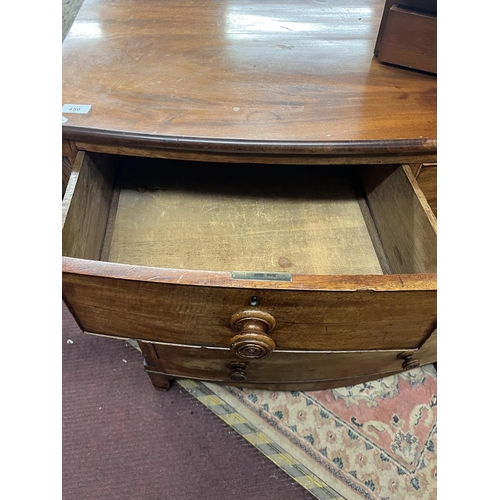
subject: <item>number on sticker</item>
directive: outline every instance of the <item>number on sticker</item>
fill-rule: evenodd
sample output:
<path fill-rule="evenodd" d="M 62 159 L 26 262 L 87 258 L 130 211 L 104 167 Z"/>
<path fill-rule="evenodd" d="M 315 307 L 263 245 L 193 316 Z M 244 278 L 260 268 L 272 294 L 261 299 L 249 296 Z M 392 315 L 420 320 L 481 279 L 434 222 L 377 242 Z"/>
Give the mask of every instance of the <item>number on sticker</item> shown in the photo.
<path fill-rule="evenodd" d="M 90 111 L 91 105 L 79 104 L 68 103 L 63 105 L 62 111 L 67 113 L 86 114 Z"/>

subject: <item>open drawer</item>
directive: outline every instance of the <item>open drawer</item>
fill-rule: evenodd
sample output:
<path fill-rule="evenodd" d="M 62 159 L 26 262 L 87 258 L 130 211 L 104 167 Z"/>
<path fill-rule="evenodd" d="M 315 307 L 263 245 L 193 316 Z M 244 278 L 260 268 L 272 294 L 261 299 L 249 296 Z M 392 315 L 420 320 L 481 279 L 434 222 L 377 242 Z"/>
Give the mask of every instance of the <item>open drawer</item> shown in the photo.
<path fill-rule="evenodd" d="M 83 331 L 118 337 L 231 349 L 241 359 L 266 357 L 275 350 L 377 350 L 418 348 L 436 327 L 436 220 L 408 167 L 388 165 L 367 166 L 255 165 L 205 163 L 121 156 L 79 152 L 63 203 L 63 297 Z"/>

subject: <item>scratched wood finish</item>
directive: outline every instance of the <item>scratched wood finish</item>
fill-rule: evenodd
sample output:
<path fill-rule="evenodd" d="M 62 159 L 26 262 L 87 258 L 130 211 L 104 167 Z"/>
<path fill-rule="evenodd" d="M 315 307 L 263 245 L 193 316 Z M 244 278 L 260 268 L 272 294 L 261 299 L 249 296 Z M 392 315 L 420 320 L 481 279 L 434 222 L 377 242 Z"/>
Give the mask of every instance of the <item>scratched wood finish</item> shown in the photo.
<path fill-rule="evenodd" d="M 115 262 L 161 267 L 223 271 L 287 272 L 295 274 L 382 274 L 381 268 L 352 186 L 350 171 L 320 167 L 264 166 L 244 165 L 237 168 L 230 164 L 212 165 L 171 162 L 149 162 L 142 160 L 129 163 L 129 177 L 121 181 L 125 186 L 121 191 L 111 238 L 108 260 Z"/>
<path fill-rule="evenodd" d="M 341 153 L 358 155 L 436 153 L 436 79 L 428 75 L 417 74 L 384 65 L 372 57 L 383 7 L 381 0 L 326 1 L 300 0 L 264 2 L 233 0 L 164 1 L 160 0 L 86 0 L 63 45 L 63 103 L 91 103 L 91 112 L 86 115 L 67 115 L 68 121 L 63 127 L 63 138 L 97 144 L 104 143 L 150 149 L 181 149 L 202 152 L 233 151 L 246 154 L 259 151 L 276 154 L 288 151 L 292 154 L 330 154 Z"/>
<path fill-rule="evenodd" d="M 328 378 L 324 380 L 307 381 L 311 366 L 305 366 L 300 358 L 299 363 L 302 367 L 302 373 L 306 373 L 305 380 L 297 380 L 297 370 L 293 371 L 290 378 L 296 381 L 285 380 L 278 382 L 274 381 L 274 372 L 270 382 L 260 382 L 248 379 L 243 382 L 235 382 L 229 379 L 227 375 L 231 368 L 231 363 L 241 363 L 241 360 L 231 360 L 222 369 L 222 373 L 209 373 L 210 378 L 220 374 L 225 379 L 223 384 L 277 391 L 287 391 L 300 390 L 304 391 L 329 389 L 354 385 L 371 381 L 380 378 L 379 374 L 382 369 L 383 377 L 402 372 L 402 361 L 399 356 L 402 351 L 379 351 L 361 352 L 357 351 L 357 355 L 361 354 L 364 359 L 362 369 L 353 370 L 354 375 L 340 378 Z M 176 375 L 167 375 L 164 371 L 164 367 L 170 368 L 171 351 L 169 347 L 154 343 L 139 341 L 138 344 L 145 357 L 144 368 L 149 376 L 153 385 L 159 389 L 169 390 L 172 379 L 178 378 Z M 351 373 L 352 368 L 357 366 L 358 357 L 353 358 L 353 352 L 339 352 L 328 354 L 324 352 L 312 352 L 305 354 L 321 361 L 323 376 L 330 377 Z M 422 348 L 414 353 L 414 357 L 421 359 L 422 364 L 435 361 L 431 353 L 424 353 Z M 291 361 L 290 352 L 280 352 L 278 362 L 288 365 Z M 224 360 L 231 357 L 225 353 L 222 358 L 216 351 L 213 356 L 219 361 L 219 369 Z M 174 346 L 174 353 L 182 356 L 184 351 L 179 351 L 178 346 Z M 184 373 L 183 377 L 195 378 L 191 370 L 188 376 Z M 192 354 L 193 347 L 186 347 L 191 351 L 186 354 Z M 178 368 L 186 371 L 184 364 Z M 293 358 L 295 361 L 297 353 L 293 352 Z M 434 332 L 429 342 L 436 336 Z M 384 371 L 392 367 L 394 371 Z M 322 363 L 329 360 L 328 366 Z M 361 376 L 359 372 L 369 373 Z M 387 368 L 387 359 L 391 366 Z M 339 361 L 343 367 L 338 368 Z M 179 362 L 178 357 L 174 365 Z M 261 360 L 258 365 L 263 365 Z"/>
<path fill-rule="evenodd" d="M 275 351 L 263 360 L 242 361 L 228 350 L 202 348 L 195 346 L 181 346 L 154 344 L 162 372 L 171 376 L 209 380 L 225 383 L 232 381 L 229 376 L 235 365 L 247 365 L 243 370 L 247 377 L 244 382 L 266 383 L 279 382 L 294 383 L 312 381 L 321 381 L 397 371 L 400 369 L 403 361 L 397 356 L 405 351 L 368 351 L 346 352 L 311 352 Z"/>
<path fill-rule="evenodd" d="M 100 261 L 88 260 L 62 256 L 63 273 L 74 274 L 80 276 L 90 276 L 132 281 L 145 281 L 153 283 L 160 283 L 214 287 L 237 288 L 244 290 L 295 290 L 328 291 L 349 291 L 365 290 L 375 292 L 422 291 L 436 290 L 436 274 L 396 274 L 374 275 L 293 275 L 292 281 L 284 281 L 249 279 L 234 279 L 230 273 L 224 272 L 161 268 L 113 263 Z"/>
<path fill-rule="evenodd" d="M 304 391 L 328 389 L 359 384 L 402 372 L 403 355 L 410 354 L 423 365 L 437 361 L 437 330 L 435 330 L 417 351 L 367 351 L 345 352 L 298 352 L 274 351 L 272 359 L 267 359 L 265 363 L 259 361 L 243 362 L 244 372 L 248 379 L 242 382 L 234 382 L 228 377 L 235 365 L 243 363 L 227 351 L 201 349 L 197 346 L 169 346 L 140 341 L 139 346 L 147 361 L 145 367 L 154 386 L 162 389 L 169 388 L 171 380 L 177 377 L 196 377 L 226 384 L 280 391 L 300 390 Z M 267 377 L 267 381 L 261 381 Z"/>

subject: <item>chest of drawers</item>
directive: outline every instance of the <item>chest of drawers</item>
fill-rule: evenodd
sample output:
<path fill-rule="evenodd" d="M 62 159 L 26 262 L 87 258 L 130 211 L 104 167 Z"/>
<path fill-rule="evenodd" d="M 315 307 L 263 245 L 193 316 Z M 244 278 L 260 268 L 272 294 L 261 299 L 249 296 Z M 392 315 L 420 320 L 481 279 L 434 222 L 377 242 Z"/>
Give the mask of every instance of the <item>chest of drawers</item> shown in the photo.
<path fill-rule="evenodd" d="M 357 15 L 333 0 L 327 13 L 314 2 L 269 2 L 261 4 L 208 0 L 194 3 L 87 0 L 63 46 L 63 103 L 91 104 L 88 114 L 69 114 L 63 129 L 63 153 L 72 167 L 63 202 L 63 298 L 82 329 L 87 333 L 137 341 L 145 357 L 145 368 L 155 386 L 166 388 L 172 378 L 181 377 L 276 389 L 318 389 L 352 384 L 436 361 L 436 219 L 428 200 L 434 200 L 435 185 L 427 174 L 423 193 L 417 178 L 436 161 L 435 118 L 436 78 L 379 64 L 371 57 L 383 2 L 357 1 Z"/>

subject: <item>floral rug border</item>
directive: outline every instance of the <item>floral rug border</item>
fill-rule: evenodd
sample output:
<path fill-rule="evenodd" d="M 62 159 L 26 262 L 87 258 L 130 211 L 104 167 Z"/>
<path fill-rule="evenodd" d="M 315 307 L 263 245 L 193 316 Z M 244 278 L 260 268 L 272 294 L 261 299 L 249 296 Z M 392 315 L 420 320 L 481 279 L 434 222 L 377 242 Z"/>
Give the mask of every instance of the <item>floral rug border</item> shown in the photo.
<path fill-rule="evenodd" d="M 370 438 L 367 431 L 359 432 L 357 426 L 361 425 L 355 420 L 349 421 L 334 413 L 305 392 L 296 391 L 288 394 L 302 398 L 298 402 L 305 401 L 304 406 L 315 405 L 317 411 L 331 418 L 331 425 L 336 429 L 343 427 L 341 434 L 347 447 L 351 439 L 361 449 L 365 449 L 372 462 L 371 467 L 376 469 L 380 466 L 387 467 L 385 477 L 400 477 L 398 493 L 388 495 L 382 492 L 382 481 L 377 485 L 369 478 L 365 481 L 358 473 L 355 467 L 351 469 L 348 465 L 344 468 L 341 457 L 345 457 L 345 447 L 339 449 L 339 458 L 331 453 L 334 448 L 313 449 L 299 439 L 308 440 L 306 435 L 297 435 L 293 425 L 289 430 L 285 424 L 281 425 L 265 408 L 258 405 L 255 399 L 260 391 L 223 386 L 202 382 L 211 390 L 257 426 L 264 432 L 282 445 L 284 449 L 320 478 L 349 499 L 384 500 L 409 497 L 423 499 L 432 499 L 435 478 L 431 477 L 435 472 L 437 425 L 435 410 L 437 400 L 435 394 L 426 405 L 416 405 L 413 414 L 417 424 L 426 411 L 433 416 L 424 427 L 426 433 L 421 438 L 411 457 L 413 463 L 409 466 L 394 449 L 384 448 Z M 393 384 L 396 388 L 394 392 L 387 396 L 388 401 L 396 396 L 401 399 L 399 392 L 401 384 L 405 383 L 407 388 L 425 384 L 427 378 L 436 379 L 435 367 L 429 366 L 394 376 Z M 339 391 L 363 390 L 362 384 Z M 388 378 L 373 382 L 379 384 L 392 381 Z M 383 391 L 390 386 L 382 385 Z M 393 437 L 400 439 L 396 432 Z M 423 471 L 423 467 L 427 467 L 427 472 Z M 387 491 L 387 482 L 384 487 Z M 330 453 L 329 459 L 326 451 Z"/>

